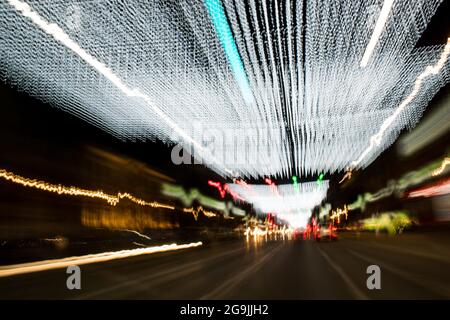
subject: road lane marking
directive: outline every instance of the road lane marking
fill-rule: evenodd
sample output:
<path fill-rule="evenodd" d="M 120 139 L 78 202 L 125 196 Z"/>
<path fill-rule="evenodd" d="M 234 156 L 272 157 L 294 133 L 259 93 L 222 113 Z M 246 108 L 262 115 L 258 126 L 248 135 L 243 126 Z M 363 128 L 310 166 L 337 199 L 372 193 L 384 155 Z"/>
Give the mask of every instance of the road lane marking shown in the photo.
<path fill-rule="evenodd" d="M 127 280 L 111 286 L 85 294 L 76 298 L 77 299 L 86 299 L 91 298 L 120 289 L 136 285 L 142 287 L 144 281 L 152 280 L 151 285 L 153 286 L 176 279 L 177 278 L 183 277 L 196 271 L 201 268 L 201 264 L 205 264 L 215 260 L 229 256 L 245 250 L 245 247 L 242 247 L 201 260 L 196 260 L 192 262 L 167 269 L 131 280 Z M 163 266 L 165 266 L 171 263 L 168 263 Z"/>
<path fill-rule="evenodd" d="M 230 291 L 251 274 L 255 272 L 261 268 L 265 264 L 277 253 L 281 250 L 283 244 L 279 244 L 279 245 L 271 250 L 262 257 L 260 257 L 257 261 L 253 263 L 248 267 L 233 277 L 230 278 L 214 289 L 200 298 L 200 300 L 209 300 L 219 296 L 219 294 L 222 296 Z"/>
<path fill-rule="evenodd" d="M 331 259 L 329 255 L 322 250 L 318 245 L 317 247 L 319 252 L 323 257 L 329 264 L 339 275 L 348 287 L 355 298 L 365 300 L 369 299 L 369 297 L 361 290 L 358 287 L 351 279 L 344 270 Z"/>
<path fill-rule="evenodd" d="M 424 277 L 417 274 L 411 273 L 403 269 L 399 269 L 391 265 L 381 261 L 374 259 L 367 256 L 359 253 L 351 249 L 347 249 L 348 252 L 358 258 L 368 263 L 373 264 L 377 264 L 381 266 L 385 270 L 387 270 L 392 273 L 403 279 L 427 290 L 438 294 L 446 297 L 450 297 L 450 288 L 443 286 L 439 283 L 431 280 L 419 280 Z"/>

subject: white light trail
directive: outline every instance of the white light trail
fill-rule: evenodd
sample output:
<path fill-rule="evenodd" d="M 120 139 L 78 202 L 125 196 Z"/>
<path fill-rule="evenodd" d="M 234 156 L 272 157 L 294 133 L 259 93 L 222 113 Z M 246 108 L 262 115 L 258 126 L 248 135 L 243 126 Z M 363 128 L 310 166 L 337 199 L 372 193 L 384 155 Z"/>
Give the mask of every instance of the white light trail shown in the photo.
<path fill-rule="evenodd" d="M 395 112 L 384 121 L 381 126 L 378 132 L 370 138 L 370 145 L 364 151 L 359 158 L 351 163 L 351 167 L 355 167 L 359 165 L 364 158 L 377 146 L 382 142 L 383 136 L 387 129 L 391 127 L 394 122 L 398 117 L 404 110 L 413 100 L 417 95 L 422 86 L 424 79 L 430 76 L 438 74 L 443 67 L 447 60 L 450 53 L 450 38 L 448 38 L 447 42 L 438 61 L 434 66 L 430 66 L 426 67 L 424 71 L 416 78 L 413 89 L 409 95 L 405 98 L 395 110 Z"/>
<path fill-rule="evenodd" d="M 33 23 L 76 54 L 88 64 L 114 84 L 121 92 L 130 97 L 136 97 L 141 99 L 146 102 L 159 117 L 163 121 L 167 124 L 179 135 L 190 144 L 203 156 L 207 157 L 206 160 L 213 161 L 220 165 L 214 158 L 206 154 L 206 150 L 195 140 L 166 115 L 163 111 L 154 104 L 149 96 L 142 93 L 138 88 L 130 88 L 124 83 L 120 77 L 115 74 L 112 70 L 99 61 L 93 56 L 88 53 L 74 41 L 55 23 L 49 23 L 33 10 L 31 8 L 27 3 L 19 0 L 8 0 L 9 4 L 11 5 L 25 17 L 30 18 Z M 232 171 L 226 168 L 223 169 L 230 175 L 234 175 Z"/>
<path fill-rule="evenodd" d="M 151 238 L 146 235 L 143 234 L 135 230 L 125 229 L 117 229 L 117 231 L 121 231 L 126 232 L 133 233 L 142 238 L 144 238 L 148 240 L 151 240 Z"/>
<path fill-rule="evenodd" d="M 70 257 L 59 259 L 46 260 L 28 263 L 25 263 L 13 265 L 0 266 L 0 277 L 5 277 L 29 273 L 51 270 L 53 269 L 66 268 L 73 265 L 81 265 L 104 262 L 118 259 L 122 259 L 142 255 L 192 248 L 198 247 L 202 245 L 202 242 L 194 242 L 196 243 L 182 244 L 169 244 L 144 248 L 101 253 Z"/>
<path fill-rule="evenodd" d="M 367 46 L 360 64 L 362 68 L 366 67 L 371 56 L 379 39 L 387 21 L 393 4 L 394 0 L 384 0 L 384 2 L 379 16 L 377 20 L 376 25 L 373 32 L 369 42 Z"/>
<path fill-rule="evenodd" d="M 322 172 L 328 173 L 365 168 L 384 150 L 393 143 L 402 130 L 414 128 L 432 97 L 450 81 L 448 61 L 444 60 L 426 76 L 420 76 L 426 66 L 438 63 L 444 46 L 416 47 L 418 42 L 442 0 L 385 0 L 373 26 L 368 24 L 376 1 L 320 0 L 308 2 L 288 0 L 284 2 L 250 1 L 184 0 L 175 1 L 153 0 L 142 6 L 140 0 L 130 0 L 125 3 L 110 1 L 32 1 L 32 7 L 22 0 L 8 0 L 0 3 L 0 79 L 28 93 L 81 118 L 123 140 L 159 140 L 168 144 L 180 142 L 213 170 L 226 177 L 260 178 L 310 177 Z"/>

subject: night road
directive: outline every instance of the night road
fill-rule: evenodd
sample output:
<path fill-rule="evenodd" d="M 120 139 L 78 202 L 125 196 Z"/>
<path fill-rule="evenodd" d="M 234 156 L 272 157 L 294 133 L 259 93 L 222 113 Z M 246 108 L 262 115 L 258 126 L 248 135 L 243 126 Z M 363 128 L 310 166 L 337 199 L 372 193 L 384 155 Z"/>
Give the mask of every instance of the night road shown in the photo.
<path fill-rule="evenodd" d="M 450 276 L 448 272 L 450 265 L 449 236 L 442 234 L 403 235 L 395 238 L 384 236 L 345 234 L 338 242 L 292 241 L 277 241 L 245 244 L 240 241 L 229 242 L 180 251 L 144 256 L 85 266 L 81 268 L 82 290 L 67 290 L 65 269 L 60 269 L 0 279 L 1 292 L 0 297 L 5 299 L 30 298 L 46 299 L 51 298 L 86 299 L 264 299 L 410 299 L 450 298 Z M 368 290 L 366 286 L 366 268 L 373 263 L 381 267 L 381 290 Z"/>

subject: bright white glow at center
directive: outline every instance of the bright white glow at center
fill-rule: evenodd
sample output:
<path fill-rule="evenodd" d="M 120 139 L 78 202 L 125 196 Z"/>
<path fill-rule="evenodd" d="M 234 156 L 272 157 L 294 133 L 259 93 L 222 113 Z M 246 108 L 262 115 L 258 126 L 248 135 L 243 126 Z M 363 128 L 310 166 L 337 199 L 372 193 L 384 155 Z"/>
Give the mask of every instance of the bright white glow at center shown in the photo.
<path fill-rule="evenodd" d="M 297 184 L 297 187 L 291 184 L 281 185 L 274 187 L 269 185 L 231 184 L 230 189 L 237 193 L 249 203 L 251 203 L 256 211 L 263 214 L 275 214 L 280 218 L 290 223 L 292 227 L 301 227 L 306 220 L 310 217 L 312 209 L 321 203 L 326 196 L 329 185 L 329 180 L 324 180 L 319 184 L 316 182 L 309 182 Z"/>

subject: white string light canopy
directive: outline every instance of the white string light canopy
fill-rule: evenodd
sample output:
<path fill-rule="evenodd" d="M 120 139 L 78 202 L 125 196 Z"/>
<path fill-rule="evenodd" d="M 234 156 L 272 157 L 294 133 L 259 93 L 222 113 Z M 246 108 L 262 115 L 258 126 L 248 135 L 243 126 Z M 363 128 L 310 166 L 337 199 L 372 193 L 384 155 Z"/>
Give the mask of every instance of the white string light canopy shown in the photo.
<path fill-rule="evenodd" d="M 276 214 L 277 217 L 286 221 L 293 227 L 301 227 L 306 225 L 308 219 L 311 215 L 313 209 L 325 199 L 329 185 L 329 180 L 325 180 L 318 182 L 309 182 L 294 184 L 273 185 L 244 184 L 240 183 L 230 184 L 230 189 L 241 196 L 245 201 L 252 204 L 257 214 L 265 215 L 268 214 Z"/>
<path fill-rule="evenodd" d="M 180 142 L 195 153 L 210 168 L 227 177 L 280 177 L 313 175 L 320 172 L 334 173 L 342 170 L 364 168 L 394 141 L 403 129 L 414 127 L 431 99 L 450 79 L 448 56 L 450 44 L 416 48 L 416 44 L 442 0 L 389 0 L 293 1 L 225 0 L 81 1 L 3 0 L 0 5 L 0 78 L 26 92 L 79 117 L 121 139 L 130 140 L 158 140 L 168 143 Z M 212 151 L 205 142 L 205 132 L 216 137 L 221 134 L 225 137 Z M 246 153 L 268 161 L 235 161 Z M 250 143 L 239 143 L 243 130 L 251 133 Z M 216 150 L 234 151 L 234 159 L 224 157 Z"/>

